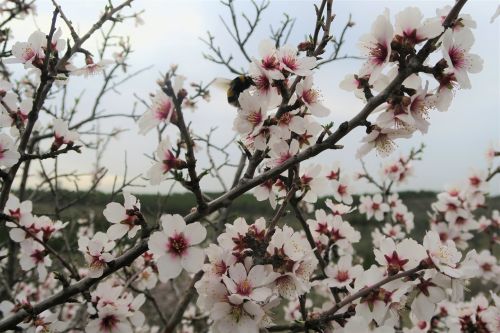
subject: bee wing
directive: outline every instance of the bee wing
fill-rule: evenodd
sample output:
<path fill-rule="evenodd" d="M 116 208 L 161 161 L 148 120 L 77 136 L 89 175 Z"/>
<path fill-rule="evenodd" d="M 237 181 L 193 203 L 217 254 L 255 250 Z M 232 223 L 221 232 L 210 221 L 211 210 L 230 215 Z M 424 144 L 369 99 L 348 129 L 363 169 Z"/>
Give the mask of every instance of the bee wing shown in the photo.
<path fill-rule="evenodd" d="M 229 79 L 218 77 L 217 79 L 216 77 L 212 83 L 213 86 L 221 90 L 226 91 L 230 88 L 231 80 Z"/>

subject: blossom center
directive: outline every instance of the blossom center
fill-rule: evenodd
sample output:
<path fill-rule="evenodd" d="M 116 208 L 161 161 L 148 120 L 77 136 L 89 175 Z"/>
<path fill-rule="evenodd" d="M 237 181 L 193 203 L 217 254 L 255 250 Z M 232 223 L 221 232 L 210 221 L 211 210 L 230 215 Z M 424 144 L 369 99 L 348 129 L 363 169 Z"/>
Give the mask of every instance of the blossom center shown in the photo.
<path fill-rule="evenodd" d="M 244 280 L 238 284 L 237 285 L 237 293 L 240 295 L 244 296 L 248 296 L 251 294 L 252 288 L 250 282 L 246 279 Z"/>
<path fill-rule="evenodd" d="M 110 314 L 102 318 L 100 323 L 101 331 L 107 332 L 111 332 L 116 326 L 118 322 L 118 320 L 115 315 Z"/>
<path fill-rule="evenodd" d="M 173 237 L 169 237 L 169 241 L 167 245 L 168 251 L 169 252 L 173 254 L 178 256 L 182 256 L 187 250 L 189 246 L 187 239 L 186 239 L 182 233 L 178 234 Z"/>

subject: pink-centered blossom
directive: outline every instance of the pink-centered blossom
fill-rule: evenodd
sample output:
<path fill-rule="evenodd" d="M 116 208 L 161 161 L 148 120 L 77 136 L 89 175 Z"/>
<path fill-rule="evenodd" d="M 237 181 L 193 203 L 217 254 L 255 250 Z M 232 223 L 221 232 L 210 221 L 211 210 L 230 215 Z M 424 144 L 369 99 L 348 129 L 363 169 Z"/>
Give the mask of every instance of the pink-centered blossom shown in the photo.
<path fill-rule="evenodd" d="M 202 268 L 205 256 L 204 251 L 197 246 L 206 238 L 206 229 L 198 221 L 187 225 L 181 215 L 163 215 L 160 219 L 162 227 L 162 231 L 154 232 L 150 237 L 148 244 L 149 248 L 152 253 L 157 264 L 160 281 L 165 282 L 180 275 L 183 268 L 188 272 L 193 273 Z"/>

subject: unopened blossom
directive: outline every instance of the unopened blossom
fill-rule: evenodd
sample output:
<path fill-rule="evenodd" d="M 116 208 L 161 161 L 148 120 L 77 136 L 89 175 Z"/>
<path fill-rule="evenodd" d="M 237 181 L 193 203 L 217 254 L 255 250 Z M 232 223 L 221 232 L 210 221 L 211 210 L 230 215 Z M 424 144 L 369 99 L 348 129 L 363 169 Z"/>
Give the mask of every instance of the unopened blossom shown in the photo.
<path fill-rule="evenodd" d="M 395 35 L 404 43 L 414 46 L 426 40 L 438 36 L 444 29 L 441 22 L 438 18 L 425 19 L 422 23 L 423 15 L 417 7 L 408 7 L 395 15 Z"/>
<path fill-rule="evenodd" d="M 15 142 L 6 134 L 0 132 L 0 165 L 8 168 L 12 166 L 17 163 L 20 157 L 20 154 L 17 149 Z"/>
<path fill-rule="evenodd" d="M 89 277 L 95 278 L 99 278 L 103 274 L 106 264 L 114 259 L 114 255 L 109 252 L 115 247 L 115 242 L 108 239 L 107 235 L 101 232 L 97 232 L 92 239 L 85 237 L 81 237 L 78 241 L 79 249 L 84 255 L 86 261 L 89 266 Z"/>
<path fill-rule="evenodd" d="M 422 246 L 412 239 L 406 239 L 396 244 L 392 238 L 385 238 L 380 244 L 380 248 L 374 250 L 375 258 L 380 265 L 386 267 L 388 272 L 391 275 L 399 273 L 397 272 L 408 270 L 417 267 L 423 259 L 427 257 L 426 251 Z"/>
<path fill-rule="evenodd" d="M 352 282 L 363 273 L 363 269 L 361 265 L 352 265 L 352 257 L 348 255 L 341 257 L 335 265 L 326 267 L 325 272 L 328 277 L 324 281 L 328 287 L 334 287 L 341 288 L 348 285 Z"/>
<path fill-rule="evenodd" d="M 114 202 L 108 203 L 104 209 L 103 214 L 108 222 L 112 223 L 112 226 L 108 227 L 107 234 L 110 240 L 116 240 L 121 238 L 128 233 L 128 238 L 133 238 L 141 227 L 138 223 L 138 216 L 137 214 L 140 210 L 140 202 L 136 197 L 125 191 L 123 193 L 124 201 L 124 205 Z"/>
<path fill-rule="evenodd" d="M 351 205 L 353 201 L 352 194 L 353 191 L 350 179 L 347 175 L 343 175 L 337 180 L 331 180 L 331 186 L 333 190 L 332 194 L 335 200 L 340 203 L 344 203 L 348 205 Z"/>
<path fill-rule="evenodd" d="M 21 254 L 19 263 L 23 271 L 27 271 L 32 269 L 36 267 L 40 282 L 44 281 L 47 277 L 47 267 L 51 266 L 52 262 L 50 258 L 47 254 L 43 245 L 31 239 L 27 239 L 22 241 L 20 246 L 21 250 L 20 252 Z"/>
<path fill-rule="evenodd" d="M 470 30 L 463 30 L 453 34 L 449 29 L 443 34 L 442 45 L 442 49 L 443 57 L 448 65 L 448 69 L 455 77 L 461 88 L 466 89 L 471 89 L 470 79 L 469 81 L 468 73 L 477 73 L 481 71 L 483 66 L 483 60 L 476 54 L 468 53 L 474 42 L 474 38 Z"/>
<path fill-rule="evenodd" d="M 279 59 L 283 69 L 287 71 L 295 74 L 299 76 L 308 76 L 313 74 L 312 70 L 316 65 L 316 58 L 307 56 L 305 57 L 299 57 L 297 54 L 297 48 L 293 46 L 288 45 L 284 45 L 279 49 L 278 54 Z"/>
<path fill-rule="evenodd" d="M 317 117 L 324 117 L 329 116 L 330 110 L 324 106 L 321 102 L 318 90 L 313 89 L 313 79 L 312 75 L 305 78 L 296 85 L 296 93 L 298 98 L 307 106 L 311 113 L 313 115 Z"/>
<path fill-rule="evenodd" d="M 157 264 L 160 281 L 165 282 L 178 276 L 183 269 L 191 273 L 195 272 L 202 268 L 203 263 L 205 256 L 203 250 L 196 246 L 202 242 L 206 236 L 206 229 L 198 222 L 191 223 L 187 225 L 181 215 L 162 215 L 161 219 L 162 231 L 154 232 L 150 237 L 148 244 L 149 248 L 153 255 Z"/>
<path fill-rule="evenodd" d="M 376 149 L 377 153 L 384 157 L 385 157 L 392 153 L 395 147 L 394 139 L 401 138 L 407 138 L 411 137 L 411 133 L 406 130 L 402 129 L 381 128 L 377 126 L 374 126 L 369 134 L 365 136 L 362 140 L 363 144 L 358 150 L 356 155 L 357 159 L 362 157 L 369 153 L 372 149 Z"/>
<path fill-rule="evenodd" d="M 427 250 L 428 256 L 434 266 L 442 273 L 451 277 L 458 277 L 459 273 L 457 270 L 457 265 L 463 255 L 456 249 L 455 243 L 451 240 L 443 242 L 440 240 L 439 234 L 434 231 L 428 231 L 423 240 L 423 247 Z"/>
<path fill-rule="evenodd" d="M 372 83 L 376 80 L 389 61 L 391 53 L 391 44 L 394 34 L 394 29 L 388 17 L 388 12 L 383 15 L 379 15 L 375 20 L 371 28 L 371 33 L 363 35 L 360 39 L 359 46 L 363 55 L 368 58 L 361 71 L 365 75 L 370 75 L 369 82 Z"/>
<path fill-rule="evenodd" d="M 371 219 L 373 217 L 378 221 L 382 221 L 384 218 L 384 214 L 389 212 L 390 209 L 387 203 L 383 202 L 383 197 L 379 194 L 377 194 L 372 197 L 368 196 L 360 196 L 360 204 L 358 208 L 360 213 L 367 215 L 367 219 Z"/>

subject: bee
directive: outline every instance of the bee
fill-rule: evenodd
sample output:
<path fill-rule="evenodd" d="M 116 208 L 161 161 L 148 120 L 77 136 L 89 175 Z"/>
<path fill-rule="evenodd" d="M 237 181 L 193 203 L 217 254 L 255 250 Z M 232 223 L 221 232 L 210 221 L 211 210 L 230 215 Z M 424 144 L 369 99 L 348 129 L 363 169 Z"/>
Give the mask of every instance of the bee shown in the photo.
<path fill-rule="evenodd" d="M 239 108 L 240 107 L 238 99 L 240 94 L 245 90 L 255 84 L 253 80 L 250 76 L 241 75 L 232 80 L 225 79 L 221 78 L 217 78 L 214 83 L 217 86 L 227 91 L 227 100 L 229 104 Z"/>

